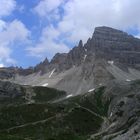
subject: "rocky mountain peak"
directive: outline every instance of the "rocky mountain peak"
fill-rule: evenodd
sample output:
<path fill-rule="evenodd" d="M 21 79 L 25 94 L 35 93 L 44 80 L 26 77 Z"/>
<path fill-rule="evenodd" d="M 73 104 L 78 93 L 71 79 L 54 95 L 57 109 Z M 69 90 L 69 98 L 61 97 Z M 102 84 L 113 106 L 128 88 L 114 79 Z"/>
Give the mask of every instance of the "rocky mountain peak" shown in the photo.
<path fill-rule="evenodd" d="M 49 61 L 47 57 L 46 57 L 44 61 L 41 63 L 48 65 L 49 63 Z"/>
<path fill-rule="evenodd" d="M 108 61 L 108 60 L 112 60 L 118 63 L 123 63 L 121 64 L 129 66 L 128 65 L 133 67 L 140 63 L 140 39 L 138 39 L 122 31 L 108 27 L 104 26 L 100 27 L 96 27 L 91 40 L 88 40 L 88 41 L 85 45 L 89 53 L 93 54 L 93 53 L 99 58 L 103 58 Z"/>
<path fill-rule="evenodd" d="M 56 63 L 60 63 L 60 62 L 65 60 L 67 56 L 67 53 L 56 53 L 54 57 L 52 59 L 50 63 L 52 64 Z"/>
<path fill-rule="evenodd" d="M 42 72 L 42 74 L 47 73 L 55 69 L 55 72 L 61 72 L 69 69 L 76 66 L 87 65 L 88 62 L 90 66 L 91 64 L 96 63 L 95 60 L 100 59 L 104 59 L 106 62 L 110 60 L 123 65 L 128 66 L 136 67 L 140 69 L 140 65 L 138 65 L 140 62 L 140 39 L 135 38 L 132 36 L 122 31 L 108 27 L 104 26 L 100 26 L 102 27 L 96 27 L 92 37 L 91 39 L 90 37 L 84 45 L 81 39 L 76 46 L 77 47 L 72 48 L 69 53 L 58 53 L 54 56 L 50 62 L 49 62 L 47 58 L 42 62 L 38 64 L 34 67 L 33 68 L 16 70 L 16 72 L 12 70 L 12 73 L 10 70 L 10 76 L 14 73 L 18 73 L 22 75 L 28 75 L 32 73 Z M 1 70 L 2 74 L 3 70 Z"/>
<path fill-rule="evenodd" d="M 80 40 L 78 46 L 79 47 L 83 47 L 83 43 L 82 40 Z"/>
<path fill-rule="evenodd" d="M 21 69 L 17 68 L 17 70 L 14 69 L 10 70 L 5 68 L 4 70 L 0 70 L 0 79 L 12 79 L 14 82 L 26 85 L 37 85 L 53 87 L 66 91 L 70 94 L 78 94 L 83 93 L 89 91 L 95 87 L 101 85 L 105 84 L 112 80 L 130 81 L 136 79 L 140 78 L 140 39 L 135 38 L 119 30 L 108 27 L 99 27 L 95 28 L 95 31 L 92 38 L 89 38 L 85 44 L 80 40 L 79 44 L 78 44 L 67 53 L 57 53 L 49 63 L 47 58 L 42 62 L 36 66 L 32 68 L 28 69 Z"/>
<path fill-rule="evenodd" d="M 110 27 L 102 26 L 100 27 L 96 27 L 93 35 L 93 38 L 105 40 L 117 41 L 121 41 L 125 39 L 125 40 L 132 39 L 133 39 L 133 36 L 131 35 L 129 35 L 125 32 L 121 31 L 117 29 L 112 28 Z"/>
<path fill-rule="evenodd" d="M 124 32 L 120 30 L 113 28 L 105 26 L 98 26 L 100 27 L 95 27 L 94 33 L 97 32 L 115 32 L 127 34 L 127 33 Z"/>
<path fill-rule="evenodd" d="M 45 60 L 38 64 L 34 67 L 34 72 L 40 72 L 40 70 L 43 74 L 46 70 L 46 68 L 49 64 L 49 60 L 46 58 Z"/>

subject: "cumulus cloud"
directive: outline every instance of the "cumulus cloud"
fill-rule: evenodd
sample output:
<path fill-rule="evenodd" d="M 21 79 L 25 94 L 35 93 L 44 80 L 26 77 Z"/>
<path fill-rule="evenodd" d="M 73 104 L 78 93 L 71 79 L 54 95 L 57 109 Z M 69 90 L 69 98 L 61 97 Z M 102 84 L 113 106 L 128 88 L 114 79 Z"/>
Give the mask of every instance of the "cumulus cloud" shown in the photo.
<path fill-rule="evenodd" d="M 5 27 L 6 29 L 6 23 L 2 20 L 0 20 L 0 33 L 3 29 L 4 30 Z"/>
<path fill-rule="evenodd" d="M 140 39 L 140 34 L 138 34 L 134 36 L 137 38 Z"/>
<path fill-rule="evenodd" d="M 12 63 L 12 64 L 16 62 L 11 58 L 10 59 L 11 49 L 9 48 L 8 47 L 9 42 L 6 39 L 7 36 L 8 38 L 9 34 L 6 35 L 5 32 L 6 34 L 7 27 L 8 27 L 6 22 L 5 21 L 1 19 L 2 18 L 5 16 L 7 16 L 11 14 L 13 12 L 16 7 L 16 1 L 14 0 L 0 0 L 0 62 L 0 67 L 4 67 L 4 64 L 2 63 Z"/>
<path fill-rule="evenodd" d="M 50 60 L 54 54 L 55 55 L 58 52 L 62 53 L 64 52 L 68 52 L 69 50 L 68 46 L 66 46 L 63 42 L 59 41 L 58 42 L 58 38 L 60 34 L 58 30 L 57 30 L 52 26 L 48 27 L 47 27 L 43 29 L 42 34 L 40 38 L 39 43 L 36 44 L 35 47 L 31 47 L 27 49 L 29 51 L 30 55 L 38 57 L 43 58 L 47 56 Z"/>
<path fill-rule="evenodd" d="M 139 9 L 140 1 L 138 0 L 132 0 L 134 1 L 128 0 L 103 0 L 105 1 L 99 0 L 88 0 L 84 1 L 78 0 L 70 0 L 72 1 L 68 1 L 64 7 L 64 13 L 65 13 L 62 20 L 58 24 L 58 31 L 59 29 L 62 33 L 65 32 L 71 32 L 71 33 L 68 37 L 68 39 L 74 42 L 82 38 L 85 42 L 86 41 L 88 37 L 92 35 L 93 31 L 96 26 L 101 26 L 103 25 L 121 29 L 126 30 L 135 27 L 135 26 L 140 27 L 140 22 L 138 13 L 140 12 L 140 7 Z"/>
<path fill-rule="evenodd" d="M 51 25 L 55 22 L 56 26 L 52 28 L 48 27 L 48 28 L 45 27 L 37 45 L 28 49 L 30 53 L 31 54 L 35 56 L 41 56 L 39 57 L 46 55 L 52 56 L 55 52 L 64 52 L 68 50 L 68 48 L 65 43 L 66 42 L 72 44 L 76 44 L 74 43 L 78 42 L 81 38 L 85 43 L 88 38 L 92 36 L 95 27 L 98 26 L 108 26 L 126 31 L 127 31 L 134 28 L 140 31 L 140 23 L 139 16 L 140 10 L 139 6 L 140 4 L 140 0 L 103 0 L 82 0 L 84 1 L 78 0 L 43 0 L 39 2 L 39 3 L 34 9 L 39 16 L 42 17 L 49 17 L 57 15 L 57 16 L 62 15 L 62 18 L 58 18 L 60 19 L 56 21 L 52 21 Z M 60 6 L 63 10 L 63 14 L 58 12 L 54 15 L 54 11 L 57 11 Z M 60 40 L 57 43 L 56 40 Z"/>
<path fill-rule="evenodd" d="M 29 33 L 28 28 L 27 30 L 25 26 L 21 21 L 17 20 L 15 20 L 9 23 L 5 23 L 5 29 L 1 31 L 0 36 L 0 42 L 11 42 L 17 40 L 26 40 L 27 37 Z"/>
<path fill-rule="evenodd" d="M 0 66 L 0 68 L 4 67 L 4 64 L 1 63 Z"/>
<path fill-rule="evenodd" d="M 16 1 L 14 0 L 0 0 L 0 17 L 10 15 L 12 11 L 16 8 Z"/>
<path fill-rule="evenodd" d="M 0 24 L 0 30 L 1 28 L 0 33 L 0 62 L 1 62 L 5 64 L 11 64 L 11 65 L 15 63 L 16 61 L 11 58 L 12 50 L 13 50 L 12 46 L 13 48 L 13 44 L 16 40 L 17 42 L 19 41 L 23 43 L 26 43 L 24 42 L 28 41 L 28 36 L 29 38 L 30 33 L 23 23 L 21 21 L 15 20 L 9 23 L 7 23 L 1 20 L 0 23 L 2 23 L 4 24 Z"/>
<path fill-rule="evenodd" d="M 42 17 L 47 16 L 45 15 L 57 9 L 64 0 L 41 0 L 38 5 L 34 8 L 34 11 L 40 16 L 44 16 Z"/>

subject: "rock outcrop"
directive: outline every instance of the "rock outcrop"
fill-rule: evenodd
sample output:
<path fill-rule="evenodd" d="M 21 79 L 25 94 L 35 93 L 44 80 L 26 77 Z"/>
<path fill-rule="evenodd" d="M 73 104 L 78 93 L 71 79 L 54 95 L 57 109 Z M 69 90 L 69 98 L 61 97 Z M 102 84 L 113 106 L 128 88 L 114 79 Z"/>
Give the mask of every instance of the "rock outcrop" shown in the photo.
<path fill-rule="evenodd" d="M 78 45 L 72 49 L 71 49 L 69 53 L 61 53 L 63 54 L 58 53 L 54 56 L 50 62 L 49 62 L 47 58 L 42 62 L 34 67 L 26 69 L 18 68 L 13 68 L 9 73 L 9 68 L 5 68 L 4 70 L 0 69 L 0 78 L 3 79 L 5 78 L 17 83 L 23 84 L 36 85 L 48 85 L 48 86 L 60 89 L 65 90 L 69 93 L 76 94 L 82 93 L 87 91 L 102 84 L 103 85 L 114 79 L 121 81 L 128 81 L 138 79 L 140 78 L 140 39 L 134 37 L 122 31 L 108 27 L 102 26 L 104 27 L 97 27 L 94 32 L 92 38 L 89 38 L 85 44 L 80 40 Z"/>
<path fill-rule="evenodd" d="M 88 39 L 87 43 L 83 44 L 82 41 L 68 53 L 62 53 L 64 54 L 57 53 L 49 63 L 47 58 L 42 62 L 34 67 L 26 69 L 14 67 L 0 69 L 0 89 L 0 138 L 7 139 L 11 138 L 15 139 L 22 138 L 26 139 L 30 138 L 37 139 L 50 139 L 59 140 L 63 139 L 72 140 L 72 139 L 79 140 L 125 140 L 135 140 L 140 138 L 140 82 L 140 40 L 124 32 L 108 27 L 96 27 L 92 37 Z M 57 88 L 56 89 L 48 88 L 49 87 Z"/>
<path fill-rule="evenodd" d="M 11 139 L 24 139 L 31 138 L 32 140 L 41 139 L 50 140 L 48 139 L 60 140 L 64 139 L 69 140 L 129 140 L 135 140 L 139 139 L 140 133 L 140 92 L 140 82 L 139 80 L 127 83 L 119 82 L 115 81 L 109 83 L 105 86 L 101 86 L 97 88 L 90 90 L 91 91 L 78 96 L 66 95 L 65 92 L 45 87 L 38 87 L 22 86 L 8 82 L 4 82 L 0 81 L 0 136 L 1 140 Z"/>

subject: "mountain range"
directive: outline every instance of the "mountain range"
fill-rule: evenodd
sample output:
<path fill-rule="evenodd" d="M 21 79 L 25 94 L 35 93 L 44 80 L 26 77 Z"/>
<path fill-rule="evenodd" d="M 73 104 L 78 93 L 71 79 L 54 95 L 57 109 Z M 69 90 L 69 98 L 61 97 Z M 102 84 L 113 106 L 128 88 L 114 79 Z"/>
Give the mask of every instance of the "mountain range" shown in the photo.
<path fill-rule="evenodd" d="M 13 67 L 9 68 L 4 68 L 0 69 L 0 79 L 7 79 L 13 82 L 23 84 L 21 85 L 46 86 L 56 88 L 60 90 L 65 90 L 69 94 L 77 94 L 84 93 L 91 89 L 98 87 L 100 85 L 105 85 L 109 81 L 115 79 L 119 81 L 128 81 L 135 80 L 140 78 L 140 71 L 139 73 L 140 67 L 140 39 L 135 38 L 132 36 L 124 32 L 108 27 L 97 27 L 94 32 L 92 38 L 89 38 L 87 42 L 83 45 L 82 41 L 68 53 L 64 53 L 62 54 L 58 53 L 54 56 L 50 62 L 49 62 L 47 58 L 42 62 L 34 67 L 31 67 L 27 69 L 17 68 Z"/>
<path fill-rule="evenodd" d="M 101 27 L 96 27 L 91 39 L 90 37 L 84 45 L 81 39 L 78 45 L 76 46 L 67 53 L 57 53 L 49 63 L 47 58 L 42 62 L 33 67 L 25 69 L 17 67 L 0 68 L 0 102 L 1 106 L 0 113 L 0 131 L 2 132 L 1 137 L 9 140 L 23 138 L 34 140 L 103 140 L 133 140 L 140 139 L 140 127 L 139 123 L 140 119 L 140 80 L 140 39 L 134 37 L 122 31 L 108 27 L 103 26 Z"/>

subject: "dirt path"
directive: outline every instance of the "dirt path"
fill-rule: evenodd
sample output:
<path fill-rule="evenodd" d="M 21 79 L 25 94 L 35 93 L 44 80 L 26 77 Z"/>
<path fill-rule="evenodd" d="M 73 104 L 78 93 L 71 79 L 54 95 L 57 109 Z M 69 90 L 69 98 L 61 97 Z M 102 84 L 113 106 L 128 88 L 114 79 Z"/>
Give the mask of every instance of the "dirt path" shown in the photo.
<path fill-rule="evenodd" d="M 80 105 L 76 103 L 74 104 L 78 106 L 77 107 L 81 108 L 96 116 L 102 119 L 103 120 L 107 119 L 105 118 L 107 117 L 104 117 L 98 114 L 87 108 Z"/>
<path fill-rule="evenodd" d="M 8 132 L 15 129 L 20 128 L 21 128 L 31 125 L 36 125 L 40 123 L 44 123 L 52 120 L 58 116 L 59 115 L 54 115 L 56 116 L 53 116 L 49 118 L 42 120 L 41 120 L 34 122 L 27 123 L 22 125 L 16 126 L 3 130 L 1 131 L 8 131 Z"/>

